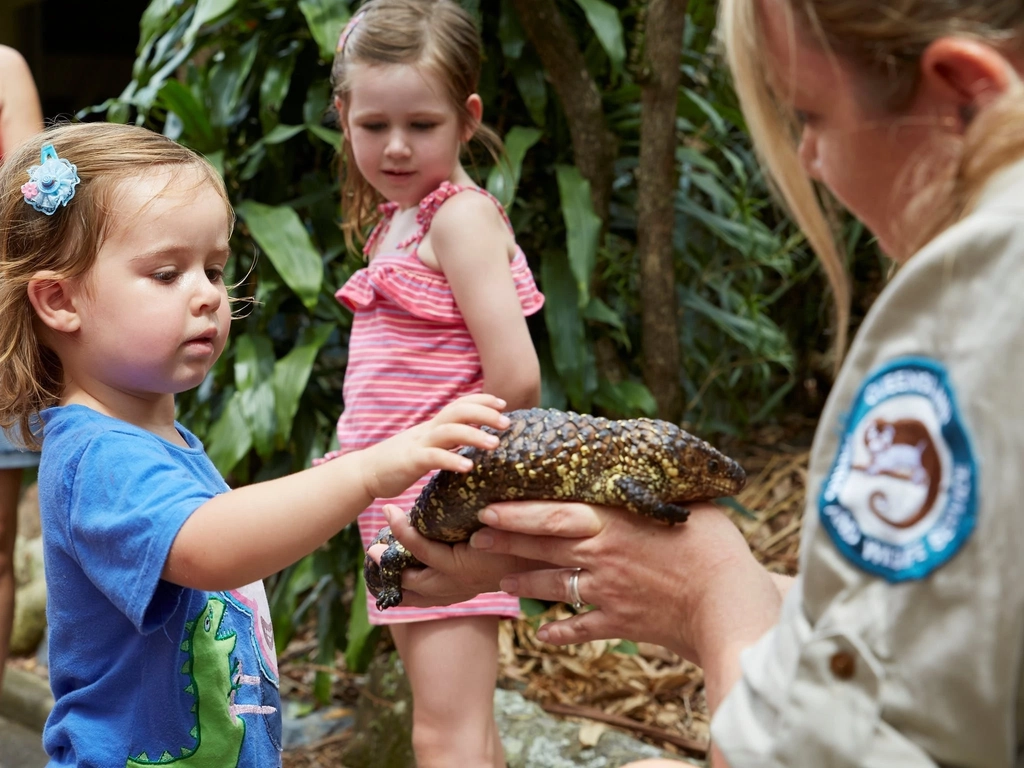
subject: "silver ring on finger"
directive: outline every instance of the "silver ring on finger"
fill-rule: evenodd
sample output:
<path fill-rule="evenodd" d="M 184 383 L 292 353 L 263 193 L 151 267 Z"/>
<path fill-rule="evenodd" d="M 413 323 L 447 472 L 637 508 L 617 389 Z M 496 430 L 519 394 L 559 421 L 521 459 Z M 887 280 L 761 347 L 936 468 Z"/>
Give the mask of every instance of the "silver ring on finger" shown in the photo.
<path fill-rule="evenodd" d="M 572 572 L 569 578 L 568 588 L 569 596 L 569 602 L 576 611 L 580 611 L 585 605 L 581 597 L 579 590 L 579 578 L 582 568 L 575 568 Z"/>

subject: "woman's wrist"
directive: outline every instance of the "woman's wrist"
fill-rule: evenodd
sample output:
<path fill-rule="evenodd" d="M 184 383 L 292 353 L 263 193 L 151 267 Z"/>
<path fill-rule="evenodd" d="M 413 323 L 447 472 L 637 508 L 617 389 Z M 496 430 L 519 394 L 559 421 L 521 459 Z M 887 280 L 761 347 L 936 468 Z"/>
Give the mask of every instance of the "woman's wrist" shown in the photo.
<path fill-rule="evenodd" d="M 694 649 L 698 662 L 704 670 L 706 691 L 709 709 L 712 713 L 741 675 L 740 653 L 757 642 L 778 621 L 783 592 L 789 585 L 778 580 L 787 578 L 770 574 L 751 557 L 749 561 L 737 563 L 719 578 L 721 589 L 708 593 L 699 613 L 700 620 L 695 623 Z"/>
<path fill-rule="evenodd" d="M 781 599 L 784 599 L 795 582 L 795 577 L 774 573 L 769 573 L 770 576 L 778 592 Z"/>

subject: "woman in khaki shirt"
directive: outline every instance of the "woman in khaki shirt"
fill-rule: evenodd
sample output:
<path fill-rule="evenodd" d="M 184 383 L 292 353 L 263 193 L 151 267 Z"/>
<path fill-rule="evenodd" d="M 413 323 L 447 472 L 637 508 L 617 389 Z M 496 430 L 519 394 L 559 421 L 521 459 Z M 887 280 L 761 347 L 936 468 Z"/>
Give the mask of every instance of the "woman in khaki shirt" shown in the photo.
<path fill-rule="evenodd" d="M 821 418 L 812 452 L 798 579 L 775 579 L 756 563 L 735 527 L 714 506 L 698 506 L 686 525 L 656 530 L 616 510 L 554 503 L 498 504 L 481 514 L 490 527 L 476 534 L 469 547 L 452 549 L 424 541 L 392 514 L 395 531 L 416 556 L 434 567 L 405 576 L 410 601 L 440 601 L 499 582 L 513 594 L 558 600 L 579 597 L 595 609 L 541 628 L 543 639 L 563 644 L 603 637 L 629 637 L 663 644 L 704 667 L 716 766 L 1024 766 L 1024 556 L 1024 353 L 1024 6 L 1017 0 L 899 0 L 882 4 L 839 0 L 721 0 L 719 20 L 738 94 L 757 148 L 778 190 L 823 262 L 845 327 L 849 281 L 815 191 L 823 187 L 866 224 L 900 269 L 870 311 L 851 346 Z"/>

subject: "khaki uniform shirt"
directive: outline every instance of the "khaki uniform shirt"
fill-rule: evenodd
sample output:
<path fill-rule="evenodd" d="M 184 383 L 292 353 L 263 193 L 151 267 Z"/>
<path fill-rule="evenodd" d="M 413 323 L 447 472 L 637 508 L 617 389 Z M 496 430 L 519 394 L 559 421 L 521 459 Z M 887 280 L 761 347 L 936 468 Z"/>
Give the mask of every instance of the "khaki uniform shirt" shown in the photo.
<path fill-rule="evenodd" d="M 712 722 L 712 735 L 733 768 L 756 766 L 1022 766 L 1024 647 L 1024 163 L 1017 163 L 992 179 L 974 212 L 927 245 L 902 267 L 872 308 L 856 338 L 824 410 L 812 447 L 799 578 L 784 602 L 779 623 L 741 657 L 743 676 L 724 701 Z"/>

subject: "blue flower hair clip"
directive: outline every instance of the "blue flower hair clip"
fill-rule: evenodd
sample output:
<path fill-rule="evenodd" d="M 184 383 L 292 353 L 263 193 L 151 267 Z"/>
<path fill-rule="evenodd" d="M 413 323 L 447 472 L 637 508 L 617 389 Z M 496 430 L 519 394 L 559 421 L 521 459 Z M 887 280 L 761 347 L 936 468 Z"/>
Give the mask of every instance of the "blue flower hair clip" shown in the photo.
<path fill-rule="evenodd" d="M 75 189 L 81 180 L 77 172 L 77 167 L 66 159 L 58 157 L 53 145 L 48 144 L 42 147 L 40 165 L 32 165 L 28 171 L 29 181 L 20 188 L 24 198 L 34 209 L 47 215 L 51 215 L 61 206 L 65 206 L 75 193 Z"/>

